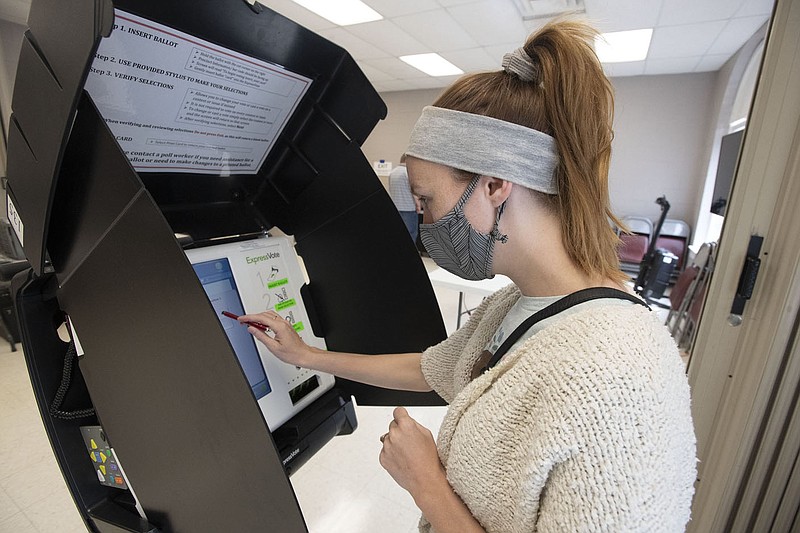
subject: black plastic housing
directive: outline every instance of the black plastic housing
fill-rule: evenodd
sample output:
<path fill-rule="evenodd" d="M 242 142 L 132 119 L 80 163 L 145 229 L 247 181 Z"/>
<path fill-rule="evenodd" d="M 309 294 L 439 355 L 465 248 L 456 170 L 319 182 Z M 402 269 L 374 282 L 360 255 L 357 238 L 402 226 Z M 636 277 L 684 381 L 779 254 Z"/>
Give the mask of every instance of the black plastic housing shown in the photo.
<path fill-rule="evenodd" d="M 189 234 L 194 246 L 218 238 L 263 232 L 274 226 L 294 236 L 311 281 L 303 296 L 312 303 L 315 330 L 323 331 L 329 349 L 372 354 L 419 351 L 444 339 L 444 327 L 428 277 L 392 203 L 359 147 L 386 112 L 385 105 L 346 51 L 266 8 L 259 13 L 242 0 L 105 0 L 73 2 L 34 0 L 17 72 L 8 152 L 8 192 L 25 226 L 23 248 L 32 268 L 14 277 L 13 290 L 27 364 L 42 418 L 61 470 L 88 528 L 93 531 L 250 531 L 307 531 L 287 476 L 336 433 L 350 432 L 357 426 L 349 396 L 354 393 L 361 404 L 441 404 L 434 394 L 401 393 L 344 382 L 271 435 L 228 341 L 175 233 Z M 135 172 L 83 86 L 98 42 L 111 31 L 115 7 L 304 75 L 315 80 L 261 168 L 254 174 L 228 176 Z M 130 494 L 98 484 L 80 436 L 79 425 L 102 425 L 149 520 L 141 520 L 133 509 Z M 97 415 L 81 420 L 54 419 L 48 408 L 60 381 L 66 347 L 55 331 L 68 314 L 84 350 L 63 409 L 94 407 Z"/>

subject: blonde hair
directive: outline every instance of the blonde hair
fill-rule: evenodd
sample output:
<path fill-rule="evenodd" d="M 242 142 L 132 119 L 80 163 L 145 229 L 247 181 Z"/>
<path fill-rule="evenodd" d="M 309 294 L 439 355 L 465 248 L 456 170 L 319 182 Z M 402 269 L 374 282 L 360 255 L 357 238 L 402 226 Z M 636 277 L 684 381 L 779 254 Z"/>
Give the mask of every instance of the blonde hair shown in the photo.
<path fill-rule="evenodd" d="M 561 222 L 562 239 L 568 254 L 578 267 L 591 276 L 599 276 L 621 282 L 628 278 L 620 269 L 617 251 L 619 240 L 609 221 L 623 227 L 610 208 L 608 177 L 611 150 L 613 110 L 613 90 L 592 47 L 597 32 L 586 23 L 570 20 L 560 20 L 548 24 L 530 37 L 523 47 L 534 63 L 536 75 L 532 81 L 522 81 L 516 75 L 503 71 L 467 75 L 455 82 L 435 101 L 434 106 L 488 116 L 538 130 L 555 137 L 560 156 L 557 172 L 558 194 L 550 197 L 537 192 L 554 207 Z"/>

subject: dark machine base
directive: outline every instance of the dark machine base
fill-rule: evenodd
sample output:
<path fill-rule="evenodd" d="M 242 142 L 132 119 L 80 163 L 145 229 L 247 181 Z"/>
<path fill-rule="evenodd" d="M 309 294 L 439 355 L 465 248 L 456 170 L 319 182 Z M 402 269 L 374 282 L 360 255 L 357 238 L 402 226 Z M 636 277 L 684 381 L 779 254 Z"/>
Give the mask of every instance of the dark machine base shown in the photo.
<path fill-rule="evenodd" d="M 272 434 L 287 475 L 291 475 L 304 464 L 329 441 L 335 436 L 350 434 L 356 429 L 358 424 L 352 399 L 344 397 L 338 389 L 332 389 L 318 399 L 300 413 L 285 423 Z"/>

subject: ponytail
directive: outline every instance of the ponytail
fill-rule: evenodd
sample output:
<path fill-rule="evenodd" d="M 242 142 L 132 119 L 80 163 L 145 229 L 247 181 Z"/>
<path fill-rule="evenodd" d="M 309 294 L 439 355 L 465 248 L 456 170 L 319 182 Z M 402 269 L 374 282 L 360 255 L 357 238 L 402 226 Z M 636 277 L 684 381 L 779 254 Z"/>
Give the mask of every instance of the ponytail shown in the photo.
<path fill-rule="evenodd" d="M 592 47 L 597 32 L 588 25 L 572 21 L 564 21 L 546 26 L 527 41 L 524 49 L 539 67 L 543 102 L 548 123 L 561 155 L 558 173 L 558 194 L 557 199 L 564 243 L 572 259 L 586 272 L 595 272 L 619 280 L 619 263 L 617 252 L 618 238 L 608 222 L 608 218 L 620 225 L 610 208 L 608 185 L 608 176 L 613 135 L 613 90 Z"/>
<path fill-rule="evenodd" d="M 567 253 L 577 266 L 589 275 L 610 278 L 620 283 L 628 277 L 620 270 L 617 249 L 619 240 L 608 220 L 621 227 L 621 223 L 611 212 L 608 187 L 608 176 L 611 150 L 613 109 L 613 90 L 591 45 L 597 32 L 586 23 L 562 20 L 547 25 L 530 37 L 522 49 L 531 60 L 532 67 L 523 73 L 513 66 L 505 71 L 475 74 L 463 77 L 450 87 L 433 105 L 488 116 L 543 131 L 556 139 L 560 157 L 557 173 L 558 195 L 548 198 L 556 210 L 561 222 L 562 239 Z"/>

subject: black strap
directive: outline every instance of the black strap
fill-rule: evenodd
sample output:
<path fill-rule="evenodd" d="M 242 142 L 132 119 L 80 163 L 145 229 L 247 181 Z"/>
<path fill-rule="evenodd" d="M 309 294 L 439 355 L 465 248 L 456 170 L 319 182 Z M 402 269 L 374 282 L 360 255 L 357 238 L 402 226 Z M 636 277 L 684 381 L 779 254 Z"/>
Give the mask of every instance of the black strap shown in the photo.
<path fill-rule="evenodd" d="M 483 369 L 484 372 L 495 366 L 499 361 L 524 333 L 537 323 L 553 316 L 576 305 L 596 299 L 611 298 L 626 300 L 645 306 L 648 310 L 652 309 L 643 300 L 626 292 L 616 289 L 604 287 L 596 287 L 579 290 L 566 296 L 538 311 L 524 321 L 510 334 L 494 354 Z"/>

